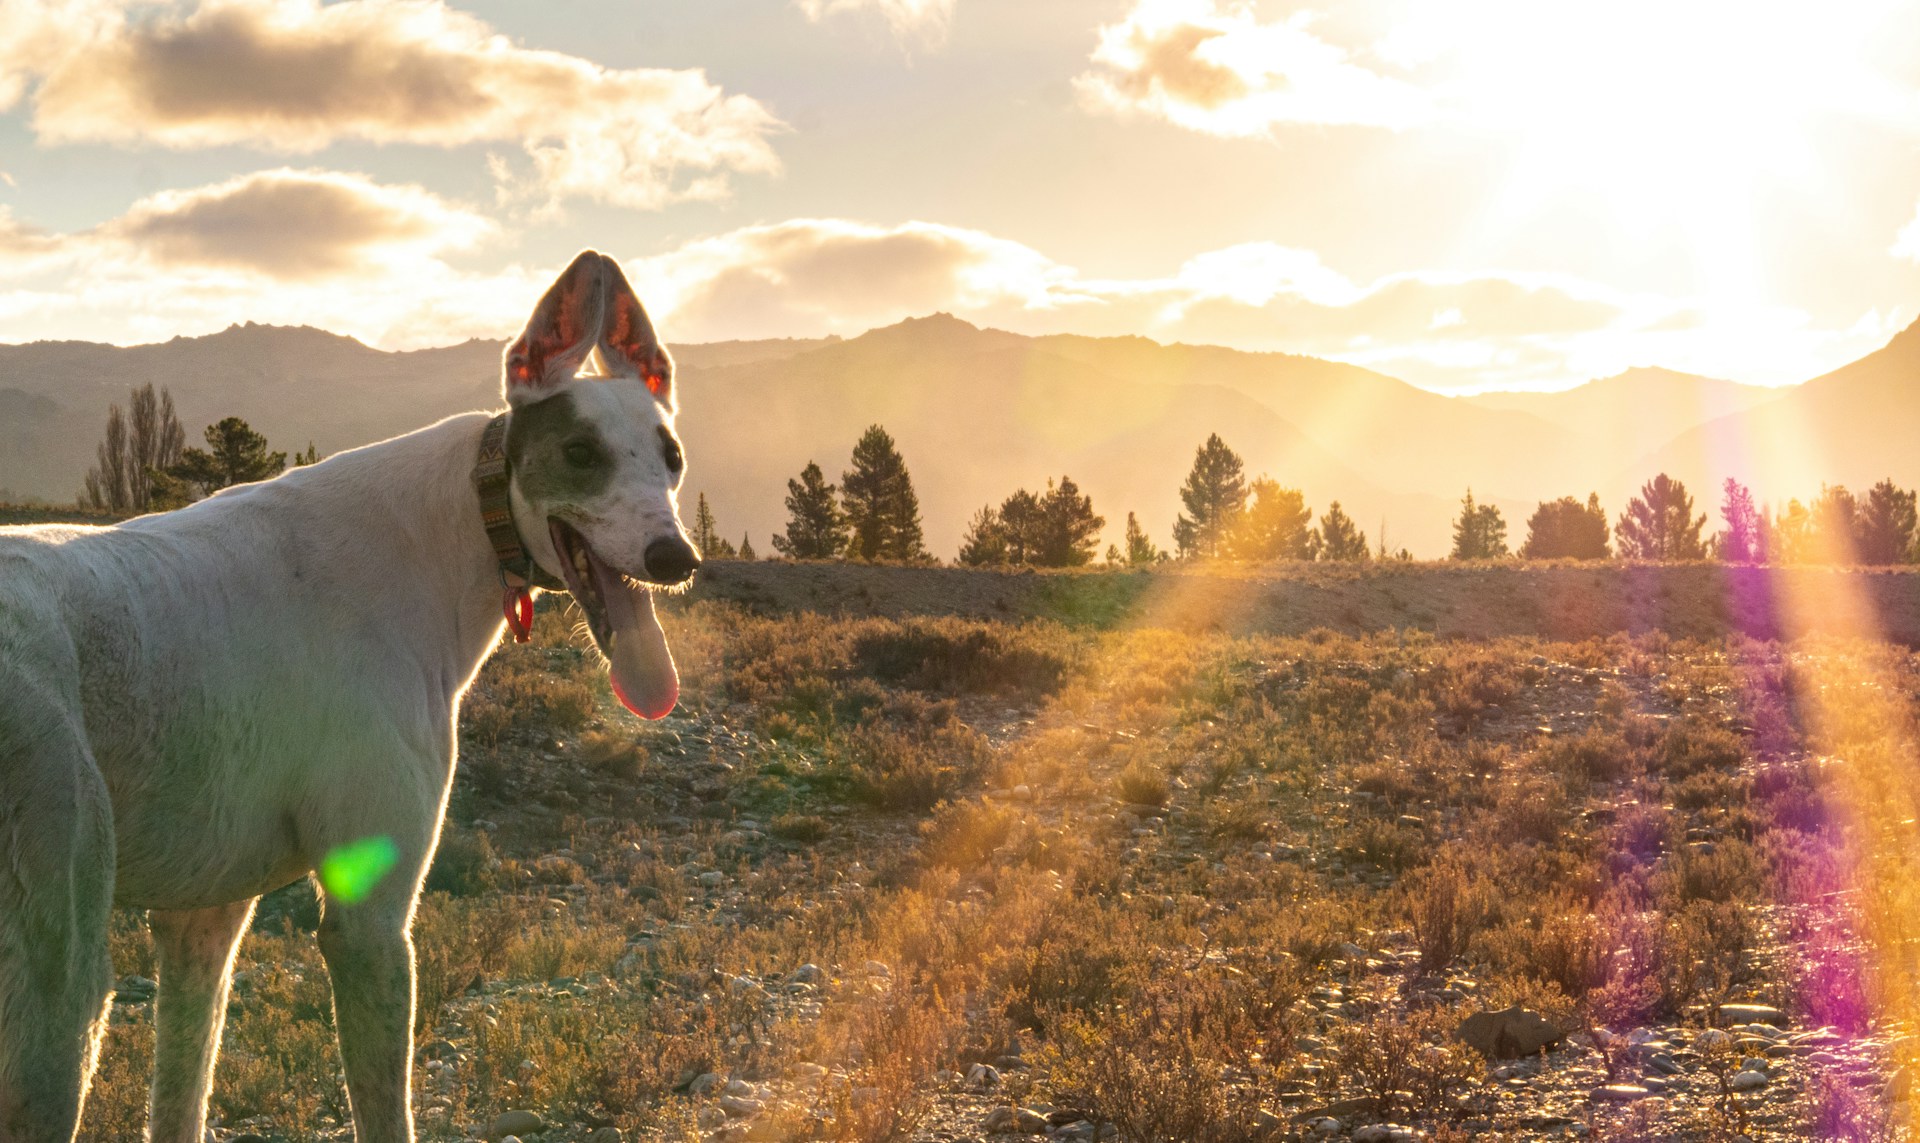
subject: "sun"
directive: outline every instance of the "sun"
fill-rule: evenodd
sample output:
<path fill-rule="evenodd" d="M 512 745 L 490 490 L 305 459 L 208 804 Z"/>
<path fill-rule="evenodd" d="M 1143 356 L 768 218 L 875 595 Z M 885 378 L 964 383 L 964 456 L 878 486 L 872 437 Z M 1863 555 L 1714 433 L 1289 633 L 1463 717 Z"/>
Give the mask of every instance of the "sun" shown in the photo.
<path fill-rule="evenodd" d="M 1832 125 L 1846 117 L 1896 118 L 1920 124 L 1920 106 L 1878 72 L 1873 61 L 1899 14 L 1892 3 L 1823 4 L 1815 20 L 1802 4 L 1629 0 L 1601 5 L 1485 0 L 1412 15 L 1387 47 L 1435 71 L 1431 88 L 1443 115 L 1468 131 L 1486 134 L 1508 157 L 1500 192 L 1488 206 L 1487 228 L 1521 227 L 1546 210 L 1573 214 L 1617 240 L 1685 257 L 1705 294 L 1724 300 L 1764 296 L 1769 286 L 1752 238 L 1764 204 L 1788 196 L 1841 209 L 1836 188 L 1822 173 Z"/>

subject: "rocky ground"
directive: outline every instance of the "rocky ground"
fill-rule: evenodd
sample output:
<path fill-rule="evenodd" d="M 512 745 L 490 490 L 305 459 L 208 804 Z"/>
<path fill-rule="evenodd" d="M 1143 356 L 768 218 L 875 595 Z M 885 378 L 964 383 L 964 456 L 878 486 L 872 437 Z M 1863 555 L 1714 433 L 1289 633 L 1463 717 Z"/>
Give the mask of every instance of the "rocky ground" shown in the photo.
<path fill-rule="evenodd" d="M 1064 1139 L 1068 1140 L 1906 1138 L 1912 965 L 1888 955 L 1919 921 L 1902 889 L 1916 847 L 1902 772 L 1913 761 L 1912 656 L 1880 646 L 1632 639 L 1454 642 L 1423 635 L 1273 637 L 1003 620 L 818 617 L 762 600 L 682 603 L 668 619 L 688 680 L 676 715 L 641 728 L 613 709 L 593 664 L 550 612 L 533 647 L 506 649 L 475 689 L 447 836 L 419 922 L 423 1015 L 415 1080 L 422 1139 L 608 1143 L 643 1138 L 708 1141 Z M 269 898 L 242 955 L 215 1104 L 218 1141 L 348 1139 L 307 888 Z M 151 956 L 131 918 L 115 938 L 123 980 L 87 1138 L 135 1138 L 151 1018 Z"/>

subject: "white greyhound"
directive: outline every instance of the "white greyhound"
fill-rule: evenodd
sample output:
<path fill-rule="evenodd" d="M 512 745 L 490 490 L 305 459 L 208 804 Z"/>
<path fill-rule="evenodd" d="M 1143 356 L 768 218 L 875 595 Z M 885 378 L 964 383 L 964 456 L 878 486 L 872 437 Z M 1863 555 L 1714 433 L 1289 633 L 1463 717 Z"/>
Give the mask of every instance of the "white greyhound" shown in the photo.
<path fill-rule="evenodd" d="M 455 720 L 461 696 L 508 623 L 523 631 L 531 586 L 564 586 L 582 607 L 621 701 L 640 716 L 663 717 L 678 700 L 678 679 L 647 585 L 685 583 L 699 563 L 675 512 L 683 458 L 673 431 L 672 363 L 615 261 L 588 250 L 558 278 L 504 358 L 506 414 L 470 413 L 167 513 L 107 527 L 0 528 L 0 1143 L 72 1140 L 94 1064 L 110 991 L 108 912 L 114 904 L 148 909 L 160 977 L 149 1138 L 166 1143 L 200 1143 L 235 951 L 258 896 L 317 868 L 327 854 L 373 842 L 398 859 L 379 883 L 347 895 L 325 888 L 318 941 L 332 981 L 338 1038 L 358 1141 L 411 1141 L 412 911 L 437 840 L 455 763 Z M 606 375 L 575 376 L 592 355 Z"/>

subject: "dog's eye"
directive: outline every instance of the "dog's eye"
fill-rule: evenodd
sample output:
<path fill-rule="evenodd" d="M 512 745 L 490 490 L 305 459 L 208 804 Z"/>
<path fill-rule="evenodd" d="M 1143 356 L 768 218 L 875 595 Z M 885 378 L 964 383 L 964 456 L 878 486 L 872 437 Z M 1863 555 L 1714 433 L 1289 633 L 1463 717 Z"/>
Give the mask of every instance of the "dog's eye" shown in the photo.
<path fill-rule="evenodd" d="M 684 460 L 680 443 L 663 428 L 660 433 L 662 441 L 664 459 L 669 471 L 676 473 L 680 472 L 684 464 Z"/>
<path fill-rule="evenodd" d="M 583 441 L 576 441 L 567 444 L 563 450 L 563 456 L 570 467 L 581 469 L 589 469 L 597 466 L 601 460 L 600 451 L 591 444 Z"/>

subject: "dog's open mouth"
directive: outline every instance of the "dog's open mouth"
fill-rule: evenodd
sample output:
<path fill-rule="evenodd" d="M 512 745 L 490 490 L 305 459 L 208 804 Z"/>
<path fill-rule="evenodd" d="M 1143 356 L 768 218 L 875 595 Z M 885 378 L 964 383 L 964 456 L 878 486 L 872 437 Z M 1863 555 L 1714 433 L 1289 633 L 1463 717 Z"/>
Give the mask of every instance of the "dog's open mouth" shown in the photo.
<path fill-rule="evenodd" d="M 657 719 L 669 713 L 677 702 L 678 684 L 677 672 L 656 615 L 650 590 L 601 559 L 578 529 L 557 518 L 549 518 L 549 530 L 564 582 L 586 616 L 590 634 L 609 662 L 610 679 L 616 695 L 627 708 L 644 718 Z"/>

